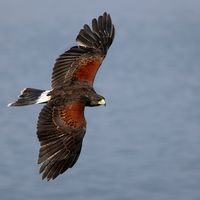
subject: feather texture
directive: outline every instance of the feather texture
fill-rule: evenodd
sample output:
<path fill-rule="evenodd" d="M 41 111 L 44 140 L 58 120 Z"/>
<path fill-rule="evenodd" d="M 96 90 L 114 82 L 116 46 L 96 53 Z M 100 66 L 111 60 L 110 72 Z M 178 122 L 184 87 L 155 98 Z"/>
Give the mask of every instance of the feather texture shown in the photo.
<path fill-rule="evenodd" d="M 99 68 L 102 62 L 106 55 L 109 48 L 113 41 L 115 33 L 115 29 L 109 14 L 105 12 L 103 15 L 98 17 L 98 19 L 94 18 L 92 21 L 92 27 L 86 24 L 83 27 L 80 31 L 76 39 L 77 45 L 68 50 L 57 59 L 53 69 L 52 78 L 52 88 L 57 88 L 63 85 L 71 84 L 75 81 L 83 81 L 92 87 L 94 79 Z"/>
<path fill-rule="evenodd" d="M 43 179 L 46 178 L 48 180 L 56 178 L 57 176 L 73 166 L 77 160 L 81 151 L 82 142 L 85 132 L 86 125 L 84 115 L 84 107 L 80 102 L 74 103 L 57 107 L 48 104 L 44 107 L 40 113 L 38 120 L 37 131 L 38 138 L 40 142 L 41 146 L 39 153 L 38 163 L 41 164 L 40 173 L 43 173 Z"/>

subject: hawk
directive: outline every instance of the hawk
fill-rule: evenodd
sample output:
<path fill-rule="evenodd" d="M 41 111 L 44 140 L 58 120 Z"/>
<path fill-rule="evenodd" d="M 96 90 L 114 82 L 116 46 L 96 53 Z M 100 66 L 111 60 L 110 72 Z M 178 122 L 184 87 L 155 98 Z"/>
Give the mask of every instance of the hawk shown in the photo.
<path fill-rule="evenodd" d="M 37 135 L 40 143 L 40 147 L 38 159 L 38 164 L 41 164 L 40 173 L 42 173 L 42 178 L 49 180 L 54 179 L 59 175 L 65 172 L 67 169 L 72 168 L 78 159 L 81 151 L 83 139 L 86 132 L 86 121 L 84 115 L 84 111 L 87 106 L 92 107 L 94 106 L 105 105 L 105 98 L 102 96 L 96 93 L 93 87 L 95 76 L 100 66 L 106 55 L 108 50 L 112 43 L 115 35 L 115 29 L 111 19 L 110 15 L 105 12 L 104 14 L 92 20 L 92 26 L 85 24 L 80 31 L 76 39 L 76 45 L 65 52 L 57 58 L 53 68 L 51 90 L 42 90 L 31 88 L 26 88 L 22 90 L 20 95 L 15 102 L 8 104 L 8 106 L 24 106 L 34 104 L 46 104 L 41 111 L 38 118 L 37 127 Z"/>

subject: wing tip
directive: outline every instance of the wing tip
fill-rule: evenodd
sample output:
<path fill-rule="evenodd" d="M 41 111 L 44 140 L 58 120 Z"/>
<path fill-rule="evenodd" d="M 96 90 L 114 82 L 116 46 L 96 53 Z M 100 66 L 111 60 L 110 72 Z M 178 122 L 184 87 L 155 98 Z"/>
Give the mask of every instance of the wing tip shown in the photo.
<path fill-rule="evenodd" d="M 115 34 L 115 29 L 111 19 L 110 14 L 109 14 L 105 11 L 104 13 L 97 18 L 93 18 L 92 21 L 92 25 L 90 26 L 87 24 L 86 23 L 83 27 L 83 29 L 81 29 L 76 39 L 77 45 L 80 47 L 95 49 L 101 49 L 104 54 L 106 54 L 113 41 Z"/>

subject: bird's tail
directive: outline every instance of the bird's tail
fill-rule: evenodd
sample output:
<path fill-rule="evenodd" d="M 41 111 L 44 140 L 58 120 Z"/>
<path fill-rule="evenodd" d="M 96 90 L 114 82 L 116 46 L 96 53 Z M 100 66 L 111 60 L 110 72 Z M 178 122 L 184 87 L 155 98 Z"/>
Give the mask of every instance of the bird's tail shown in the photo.
<path fill-rule="evenodd" d="M 35 104 L 45 103 L 49 101 L 51 97 L 51 96 L 47 94 L 50 92 L 49 90 L 45 91 L 46 90 L 42 90 L 31 88 L 26 88 L 22 90 L 20 95 L 19 95 L 17 100 L 15 102 L 11 103 L 8 104 L 8 107 L 13 106 L 23 106 Z"/>

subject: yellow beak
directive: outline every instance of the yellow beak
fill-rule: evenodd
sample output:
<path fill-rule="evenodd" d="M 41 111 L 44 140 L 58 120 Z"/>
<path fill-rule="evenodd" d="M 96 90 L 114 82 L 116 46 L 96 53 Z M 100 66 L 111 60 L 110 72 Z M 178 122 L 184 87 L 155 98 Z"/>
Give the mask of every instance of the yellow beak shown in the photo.
<path fill-rule="evenodd" d="M 106 105 L 105 99 L 102 99 L 98 101 L 98 104 L 101 105 Z"/>

